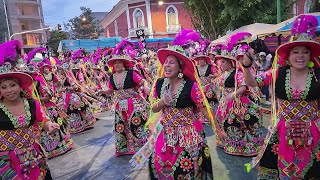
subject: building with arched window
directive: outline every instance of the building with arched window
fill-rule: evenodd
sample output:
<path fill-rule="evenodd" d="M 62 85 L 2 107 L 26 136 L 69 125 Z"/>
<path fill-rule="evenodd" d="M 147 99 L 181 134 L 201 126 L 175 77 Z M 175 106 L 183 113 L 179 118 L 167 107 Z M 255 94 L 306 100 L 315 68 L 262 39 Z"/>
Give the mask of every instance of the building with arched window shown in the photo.
<path fill-rule="evenodd" d="M 184 0 L 167 0 L 161 5 L 158 4 L 158 0 L 133 0 L 129 1 L 125 0 L 120 0 L 114 7 L 105 17 L 100 23 L 101 27 L 105 28 L 105 36 L 107 37 L 120 36 L 126 38 L 135 39 L 138 31 L 143 30 L 147 38 L 151 38 L 174 37 L 182 29 L 193 29 L 190 16 L 184 8 Z M 117 28 L 113 27 L 117 25 Z M 115 20 L 117 23 L 116 25 Z"/>

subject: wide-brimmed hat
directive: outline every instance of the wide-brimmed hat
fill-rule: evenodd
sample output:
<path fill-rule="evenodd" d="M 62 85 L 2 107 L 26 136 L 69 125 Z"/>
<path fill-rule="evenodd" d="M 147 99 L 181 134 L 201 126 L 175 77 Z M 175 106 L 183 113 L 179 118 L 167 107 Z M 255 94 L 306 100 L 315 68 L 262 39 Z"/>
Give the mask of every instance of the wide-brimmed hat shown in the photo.
<path fill-rule="evenodd" d="M 32 84 L 32 77 L 25 73 L 21 72 L 17 72 L 13 66 L 14 65 L 16 64 L 17 53 L 17 49 L 21 48 L 21 44 L 18 40 L 14 40 L 12 41 L 6 42 L 0 45 L 0 82 L 4 80 L 5 79 L 16 79 L 19 83 L 20 87 L 24 90 L 30 93 L 29 89 Z"/>
<path fill-rule="evenodd" d="M 176 57 L 180 62 L 182 66 L 182 73 L 189 78 L 194 81 L 196 80 L 195 75 L 195 67 L 192 61 L 184 54 L 184 50 L 182 47 L 178 46 L 171 46 L 171 47 L 159 49 L 157 53 L 158 57 L 159 60 L 162 65 L 165 63 L 166 59 L 169 55 L 172 55 Z"/>
<path fill-rule="evenodd" d="M 7 72 L 9 73 L 0 74 L 0 82 L 3 82 L 4 79 L 14 79 L 18 80 L 20 87 L 24 90 L 29 90 L 30 86 L 31 87 L 33 80 L 32 82 L 32 77 L 26 73 L 22 72 Z"/>
<path fill-rule="evenodd" d="M 133 67 L 135 62 L 132 59 L 137 56 L 135 55 L 139 52 L 133 49 L 135 44 L 127 40 L 123 40 L 115 47 L 117 48 L 114 48 L 112 56 L 107 62 L 108 65 L 112 67 L 114 66 L 114 62 L 119 61 L 123 62 L 124 66 L 128 68 L 129 68 Z"/>
<path fill-rule="evenodd" d="M 211 58 L 207 55 L 206 54 L 202 54 L 201 56 L 201 54 L 197 54 L 193 59 L 196 61 L 200 61 L 198 60 L 203 59 L 205 60 L 207 64 L 211 64 L 212 62 Z"/>
<path fill-rule="evenodd" d="M 41 75 L 43 73 L 45 68 L 48 68 L 50 72 L 51 70 L 52 72 L 52 66 L 49 64 L 45 64 L 41 66 L 40 69 L 39 68 Z"/>
<path fill-rule="evenodd" d="M 117 61 L 121 61 L 124 65 L 126 68 L 130 68 L 134 66 L 135 62 L 130 59 L 130 57 L 124 56 L 118 56 L 114 57 L 114 55 L 109 61 L 108 59 L 107 64 L 112 67 L 114 67 L 114 63 Z"/>
<path fill-rule="evenodd" d="M 292 35 L 289 42 L 285 43 L 278 47 L 278 48 L 275 53 L 279 56 L 278 63 L 278 64 L 283 66 L 288 64 L 287 63 L 287 62 L 290 52 L 294 47 L 299 46 L 303 46 L 307 47 L 310 51 L 311 52 L 310 59 L 313 63 L 314 62 L 318 67 L 319 65 L 316 59 L 320 56 L 320 45 L 319 43 L 312 40 L 312 39 L 316 32 L 318 27 L 318 18 L 312 15 L 301 15 L 296 18 L 296 19 L 293 24 L 291 29 L 291 33 Z"/>
<path fill-rule="evenodd" d="M 236 61 L 237 61 L 235 57 L 234 57 L 230 51 L 228 51 L 227 45 L 224 45 L 221 49 L 221 53 L 220 55 L 216 55 L 215 57 L 216 61 L 218 61 L 222 59 L 225 59 L 230 60 L 234 68 L 236 65 Z"/>
<path fill-rule="evenodd" d="M 227 46 L 227 50 L 230 52 L 232 57 L 235 57 L 235 59 L 238 59 L 244 56 L 247 51 L 251 48 L 246 40 L 250 37 L 252 36 L 252 34 L 248 32 L 240 32 L 233 34 L 228 40 Z"/>
<path fill-rule="evenodd" d="M 203 60 L 204 58 L 207 64 L 211 64 L 212 62 L 211 58 L 209 56 L 205 55 L 197 55 L 193 58 L 196 62 L 197 61 L 203 58 Z"/>
<path fill-rule="evenodd" d="M 211 42 L 207 40 L 203 40 L 200 44 L 200 45 L 197 49 L 196 47 L 196 52 L 193 56 L 193 58 L 196 62 L 197 61 L 203 58 L 203 60 L 204 58 L 207 64 L 211 64 L 212 62 L 210 58 L 207 53 L 207 49 L 210 43 Z"/>
<path fill-rule="evenodd" d="M 208 49 L 207 55 L 208 54 L 209 55 L 210 54 L 216 56 L 216 55 L 220 55 L 221 54 L 221 50 L 224 45 L 222 44 L 217 44 L 212 47 L 213 48 Z"/>

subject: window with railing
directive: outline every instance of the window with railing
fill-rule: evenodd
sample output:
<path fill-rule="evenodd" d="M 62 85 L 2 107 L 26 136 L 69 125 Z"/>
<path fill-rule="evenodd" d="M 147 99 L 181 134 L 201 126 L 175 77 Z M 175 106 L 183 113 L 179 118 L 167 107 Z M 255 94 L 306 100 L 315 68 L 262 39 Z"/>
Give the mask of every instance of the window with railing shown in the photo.
<path fill-rule="evenodd" d="M 28 16 L 39 16 L 38 10 L 38 6 L 34 5 L 19 5 L 18 8 L 19 6 L 18 10 L 19 8 L 18 13 L 19 15 Z"/>
<path fill-rule="evenodd" d="M 143 12 L 140 8 L 136 8 L 133 12 L 133 22 L 134 28 L 138 28 L 146 26 L 145 25 L 144 16 Z"/>
<path fill-rule="evenodd" d="M 23 34 L 22 37 L 24 46 L 25 45 L 37 45 L 41 43 L 42 41 L 42 34 L 37 33 L 34 33 L 30 34 Z"/>
<path fill-rule="evenodd" d="M 178 15 L 178 11 L 176 7 L 172 5 L 171 5 L 167 7 L 166 14 L 167 30 L 167 32 L 177 32 L 181 30 L 181 27 L 179 23 Z"/>

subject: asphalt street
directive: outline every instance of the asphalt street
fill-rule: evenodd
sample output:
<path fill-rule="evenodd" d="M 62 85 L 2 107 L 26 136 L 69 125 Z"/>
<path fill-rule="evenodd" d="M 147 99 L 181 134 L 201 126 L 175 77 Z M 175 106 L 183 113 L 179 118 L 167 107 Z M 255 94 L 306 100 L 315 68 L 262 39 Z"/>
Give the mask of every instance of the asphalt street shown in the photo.
<path fill-rule="evenodd" d="M 53 158 L 48 161 L 52 176 L 56 180 L 89 180 L 93 179 L 101 180 L 126 180 L 128 179 L 143 180 L 149 179 L 148 173 L 148 169 L 146 166 L 141 172 L 132 172 L 129 163 L 131 156 L 114 157 L 115 150 L 113 130 L 114 116 L 111 112 L 104 112 L 98 116 L 100 120 L 95 124 L 94 128 L 88 130 L 84 132 L 72 136 L 75 143 L 74 147 L 67 153 L 58 157 Z M 245 172 L 244 164 L 251 161 L 251 157 L 245 157 L 233 156 L 225 154 L 222 149 L 216 147 L 214 135 L 212 132 L 211 127 L 205 125 L 206 135 L 211 153 L 214 176 L 215 180 L 251 180 L 256 179 L 257 172 L 255 169 L 249 173 Z M 264 125 L 268 124 L 264 117 Z"/>

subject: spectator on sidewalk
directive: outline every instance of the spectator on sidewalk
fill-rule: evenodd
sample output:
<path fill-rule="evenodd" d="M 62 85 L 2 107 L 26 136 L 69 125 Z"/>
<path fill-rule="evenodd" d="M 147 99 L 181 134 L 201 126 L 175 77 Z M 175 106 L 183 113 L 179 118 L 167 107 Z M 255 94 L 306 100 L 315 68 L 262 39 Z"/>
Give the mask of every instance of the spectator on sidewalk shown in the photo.
<path fill-rule="evenodd" d="M 265 52 L 260 52 L 259 54 L 259 58 L 257 63 L 259 67 L 258 68 L 258 74 L 263 73 L 267 71 L 271 68 L 271 63 L 272 55 L 270 54 L 267 56 Z M 269 105 L 271 104 L 269 100 L 270 98 L 269 87 L 267 84 L 266 86 L 262 86 L 261 89 L 264 98 L 265 97 L 266 99 L 265 105 Z"/>

